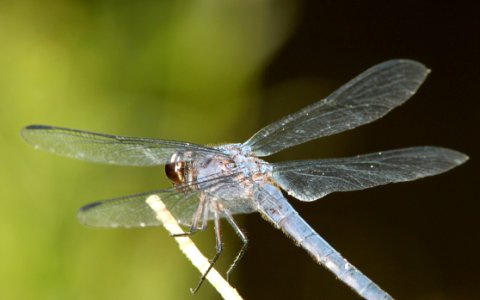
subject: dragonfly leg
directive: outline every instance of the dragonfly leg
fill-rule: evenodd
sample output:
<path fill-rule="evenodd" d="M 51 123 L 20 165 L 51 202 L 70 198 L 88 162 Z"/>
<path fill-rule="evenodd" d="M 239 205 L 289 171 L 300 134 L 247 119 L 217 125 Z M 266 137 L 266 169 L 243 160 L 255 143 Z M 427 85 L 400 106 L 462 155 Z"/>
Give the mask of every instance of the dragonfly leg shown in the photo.
<path fill-rule="evenodd" d="M 208 268 L 204 273 L 200 279 L 199 283 L 197 285 L 194 289 L 191 289 L 192 294 L 195 294 L 199 289 L 203 283 L 205 281 L 206 277 L 220 256 L 223 250 L 223 245 L 221 239 L 220 223 L 220 219 L 217 211 L 215 210 L 213 211 L 214 215 L 214 224 L 216 243 L 216 253 L 214 257 L 210 260 L 210 264 Z"/>
<path fill-rule="evenodd" d="M 172 234 L 171 237 L 177 237 L 188 236 L 192 235 L 198 231 L 200 230 L 204 230 L 206 226 L 205 217 L 204 215 L 208 212 L 205 208 L 206 206 L 206 202 L 205 197 L 200 197 L 199 205 L 198 206 L 192 218 L 192 224 L 189 229 L 188 231 L 182 233 L 176 234 Z M 200 216 L 203 216 L 201 226 L 199 226 Z"/>
<path fill-rule="evenodd" d="M 239 260 L 242 258 L 246 251 L 248 243 L 248 240 L 245 234 L 239 227 L 236 223 L 232 216 L 229 212 L 224 210 L 224 215 L 226 219 L 242 242 L 242 246 L 226 273 L 227 281 L 229 281 L 230 275 L 231 273 L 235 268 L 238 264 Z"/>

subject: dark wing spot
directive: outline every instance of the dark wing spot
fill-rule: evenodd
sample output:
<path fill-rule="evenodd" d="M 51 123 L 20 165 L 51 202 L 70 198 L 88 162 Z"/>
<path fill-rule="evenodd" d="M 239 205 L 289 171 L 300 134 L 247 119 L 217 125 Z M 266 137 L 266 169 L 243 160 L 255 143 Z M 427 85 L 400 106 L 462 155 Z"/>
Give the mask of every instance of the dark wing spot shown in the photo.
<path fill-rule="evenodd" d="M 84 206 L 79 209 L 79 212 L 84 212 L 90 209 L 100 205 L 103 203 L 99 201 L 98 201 L 96 202 L 95 202 L 88 204 Z"/>

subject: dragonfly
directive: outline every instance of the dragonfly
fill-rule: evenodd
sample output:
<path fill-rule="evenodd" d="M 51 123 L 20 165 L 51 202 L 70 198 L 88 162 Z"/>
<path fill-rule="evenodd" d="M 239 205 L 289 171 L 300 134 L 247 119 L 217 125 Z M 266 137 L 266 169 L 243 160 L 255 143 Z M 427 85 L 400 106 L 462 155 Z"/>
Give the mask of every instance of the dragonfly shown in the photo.
<path fill-rule="evenodd" d="M 145 201 L 148 196 L 157 195 L 179 223 L 189 228 L 187 234 L 206 229 L 208 221 L 212 220 L 216 239 L 216 253 L 211 262 L 211 268 L 221 253 L 223 247 L 220 234 L 220 221 L 223 217 L 232 227 L 242 242 L 242 247 L 227 272 L 227 278 L 244 253 L 248 242 L 247 237 L 234 220 L 234 215 L 258 212 L 260 216 L 289 237 L 300 247 L 307 251 L 317 263 L 325 267 L 364 299 L 393 299 L 390 295 L 350 263 L 312 228 L 296 211 L 287 200 L 287 195 L 304 202 L 313 202 L 333 192 L 360 190 L 384 184 L 409 181 L 445 172 L 467 161 L 468 156 L 455 150 L 433 146 L 419 146 L 340 158 L 304 160 L 269 163 L 261 158 L 294 146 L 322 137 L 331 135 L 369 123 L 382 117 L 394 108 L 402 104 L 414 94 L 430 72 L 423 64 L 410 59 L 394 59 L 376 65 L 368 69 L 325 98 L 279 120 L 261 129 L 245 142 L 206 146 L 180 141 L 112 135 L 44 125 L 31 125 L 23 128 L 21 134 L 26 142 L 37 148 L 60 155 L 86 161 L 126 166 L 153 166 L 164 165 L 166 175 L 173 187 L 88 204 L 80 209 L 77 216 L 82 224 L 97 227 L 142 227 L 162 225 L 149 205 Z M 197 289 L 205 277 L 208 270 L 202 277 Z"/>

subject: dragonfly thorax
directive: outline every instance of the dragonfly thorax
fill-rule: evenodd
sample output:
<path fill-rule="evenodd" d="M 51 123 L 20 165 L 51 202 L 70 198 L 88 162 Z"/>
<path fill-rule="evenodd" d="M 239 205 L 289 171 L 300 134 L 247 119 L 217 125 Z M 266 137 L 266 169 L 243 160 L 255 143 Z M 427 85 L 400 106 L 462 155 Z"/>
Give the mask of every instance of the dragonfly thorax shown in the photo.
<path fill-rule="evenodd" d="M 227 144 L 218 147 L 226 154 L 231 157 L 234 166 L 238 171 L 242 172 L 244 176 L 249 178 L 255 181 L 267 181 L 270 175 L 271 171 L 271 167 L 268 163 L 257 157 L 251 151 L 250 147 L 240 144 Z"/>

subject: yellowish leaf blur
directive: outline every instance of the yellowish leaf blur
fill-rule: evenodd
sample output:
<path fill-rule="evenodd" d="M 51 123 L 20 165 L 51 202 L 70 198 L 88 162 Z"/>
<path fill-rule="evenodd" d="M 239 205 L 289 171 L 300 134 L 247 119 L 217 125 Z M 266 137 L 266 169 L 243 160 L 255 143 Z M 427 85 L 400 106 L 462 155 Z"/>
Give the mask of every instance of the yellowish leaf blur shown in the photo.
<path fill-rule="evenodd" d="M 200 143 L 214 143 L 243 138 L 245 133 L 253 131 L 253 121 L 240 131 L 236 127 L 245 116 L 253 120 L 257 117 L 258 81 L 264 66 L 289 33 L 294 18 L 292 4 L 263 0 L 187 1 L 37 1 L 0 1 L 0 183 L 0 233 L 2 240 L 0 251 L 0 285 L 1 299 L 178 299 L 190 297 L 188 288 L 195 286 L 200 275 L 181 254 L 163 229 L 129 230 L 102 230 L 82 227 L 76 220 L 75 213 L 80 206 L 91 201 L 168 186 L 161 168 L 141 169 L 96 165 L 70 160 L 34 150 L 20 139 L 19 130 L 27 124 L 47 124 L 115 134 L 185 140 Z M 214 254 L 212 234 L 202 234 L 201 244 L 207 256 Z M 218 296 L 211 287 L 204 287 L 194 299 L 211 299 Z"/>

